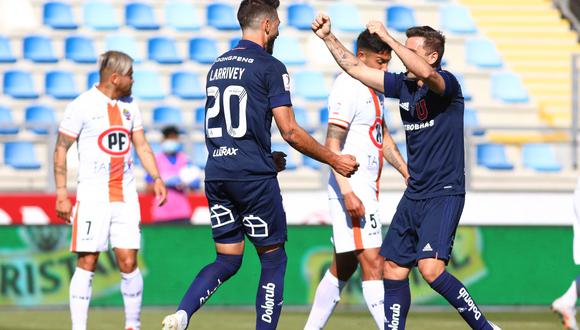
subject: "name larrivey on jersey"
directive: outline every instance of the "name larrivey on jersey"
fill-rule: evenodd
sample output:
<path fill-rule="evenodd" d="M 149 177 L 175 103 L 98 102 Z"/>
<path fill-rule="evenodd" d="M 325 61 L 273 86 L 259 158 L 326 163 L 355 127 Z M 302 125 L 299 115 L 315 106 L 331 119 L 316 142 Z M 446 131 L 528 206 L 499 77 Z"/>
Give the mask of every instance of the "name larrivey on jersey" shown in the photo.
<path fill-rule="evenodd" d="M 218 68 L 210 71 L 209 77 L 209 81 L 212 81 L 222 79 L 242 79 L 243 74 L 246 69 L 238 67 L 224 67 L 222 68 Z"/>

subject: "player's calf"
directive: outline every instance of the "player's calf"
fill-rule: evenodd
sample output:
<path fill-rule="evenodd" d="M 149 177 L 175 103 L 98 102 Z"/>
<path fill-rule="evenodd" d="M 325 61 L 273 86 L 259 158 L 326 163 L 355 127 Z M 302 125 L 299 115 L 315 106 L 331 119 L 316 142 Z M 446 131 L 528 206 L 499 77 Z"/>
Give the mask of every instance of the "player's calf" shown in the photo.
<path fill-rule="evenodd" d="M 261 265 L 261 275 L 256 300 L 256 310 L 257 314 L 256 321 L 256 330 L 276 329 L 282 308 L 283 300 L 284 277 L 286 269 L 287 256 L 283 246 L 275 250 L 259 254 Z"/>

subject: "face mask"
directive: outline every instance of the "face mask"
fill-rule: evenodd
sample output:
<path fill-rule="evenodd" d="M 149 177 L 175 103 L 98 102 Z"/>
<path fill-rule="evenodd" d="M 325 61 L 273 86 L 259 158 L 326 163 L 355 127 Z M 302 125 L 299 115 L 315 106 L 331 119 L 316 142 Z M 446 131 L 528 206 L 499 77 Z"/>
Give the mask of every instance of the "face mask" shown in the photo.
<path fill-rule="evenodd" d="M 169 154 L 174 154 L 178 152 L 181 146 L 179 142 L 177 140 L 169 139 L 171 140 L 166 140 L 161 143 L 161 148 L 164 153 Z"/>

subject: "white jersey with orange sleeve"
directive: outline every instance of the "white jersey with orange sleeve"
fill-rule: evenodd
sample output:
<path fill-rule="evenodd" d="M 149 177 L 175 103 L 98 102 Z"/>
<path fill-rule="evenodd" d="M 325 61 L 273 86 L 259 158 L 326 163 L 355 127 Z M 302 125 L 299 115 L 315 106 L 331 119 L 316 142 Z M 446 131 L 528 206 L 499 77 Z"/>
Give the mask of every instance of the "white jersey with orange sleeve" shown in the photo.
<path fill-rule="evenodd" d="M 383 141 L 383 110 L 384 96 L 367 87 L 357 80 L 345 73 L 341 73 L 335 80 L 328 102 L 329 112 L 329 125 L 336 125 L 349 130 L 341 153 L 354 155 L 360 164 L 358 171 L 350 177 L 348 181 L 353 191 L 362 202 L 365 207 L 366 213 L 365 217 L 360 219 L 350 219 L 344 205 L 341 192 L 334 175 L 329 175 L 328 190 L 331 216 L 333 223 L 333 239 L 337 253 L 381 246 L 382 238 L 378 201 L 379 182 L 383 163 L 382 147 Z"/>
<path fill-rule="evenodd" d="M 141 115 L 136 103 L 130 98 L 119 100 L 111 100 L 98 89 L 94 87 L 78 96 L 67 108 L 59 128 L 59 132 L 76 139 L 79 161 L 77 199 L 82 200 L 120 202 L 137 198 L 135 179 L 132 171 L 133 165 L 131 150 L 132 146 L 131 139 L 132 132 L 143 129 Z"/>

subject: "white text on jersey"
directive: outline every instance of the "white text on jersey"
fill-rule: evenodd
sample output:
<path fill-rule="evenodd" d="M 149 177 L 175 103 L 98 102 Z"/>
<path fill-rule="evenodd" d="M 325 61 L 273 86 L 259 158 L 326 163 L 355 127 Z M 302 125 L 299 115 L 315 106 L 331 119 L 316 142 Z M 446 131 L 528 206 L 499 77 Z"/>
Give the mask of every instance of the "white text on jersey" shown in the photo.
<path fill-rule="evenodd" d="M 242 79 L 242 76 L 245 70 L 244 68 L 236 67 L 226 67 L 222 68 L 218 68 L 211 71 L 209 77 L 209 81 L 212 81 L 222 79 Z"/>
<path fill-rule="evenodd" d="M 223 146 L 218 149 L 215 149 L 213 152 L 213 157 L 232 156 L 236 156 L 237 154 L 238 148 L 231 148 Z"/>

